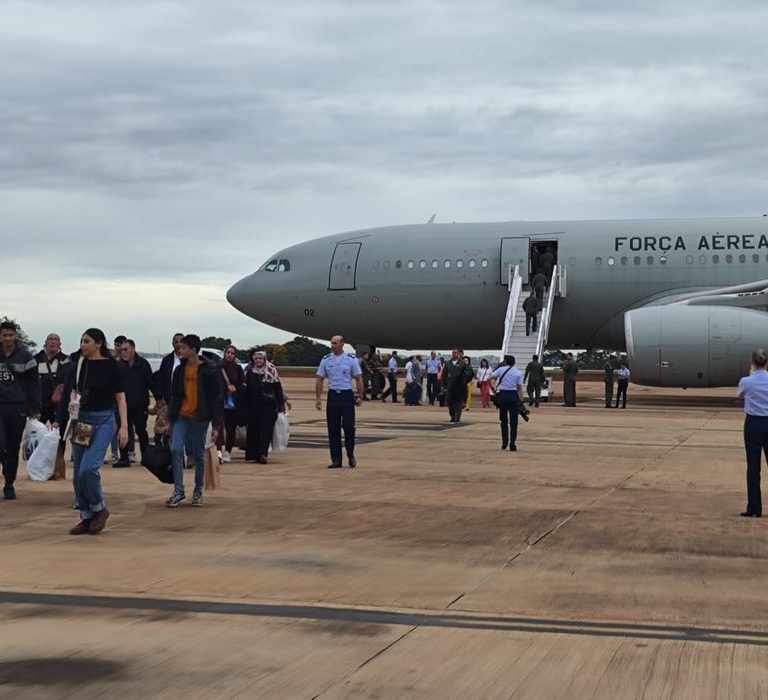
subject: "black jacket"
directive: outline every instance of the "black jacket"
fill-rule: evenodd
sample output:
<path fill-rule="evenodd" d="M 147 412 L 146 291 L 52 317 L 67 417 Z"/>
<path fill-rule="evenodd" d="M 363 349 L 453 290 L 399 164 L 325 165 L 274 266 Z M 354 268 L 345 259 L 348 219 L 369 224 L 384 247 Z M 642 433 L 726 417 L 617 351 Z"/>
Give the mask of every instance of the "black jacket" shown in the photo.
<path fill-rule="evenodd" d="M 39 378 L 37 363 L 30 352 L 18 341 L 17 341 L 10 355 L 6 357 L 2 348 L 0 348 L 0 405 L 18 407 L 20 411 L 25 411 L 31 414 L 39 413 L 41 408 L 41 399 Z"/>
<path fill-rule="evenodd" d="M 203 357 L 200 357 L 200 364 L 197 377 L 197 419 L 203 421 L 210 421 L 214 429 L 219 429 L 223 421 L 223 393 L 224 383 L 219 369 Z M 172 377 L 168 415 L 171 422 L 177 421 L 184 397 L 184 377 L 187 361 L 182 360 L 180 365 Z"/>
<path fill-rule="evenodd" d="M 149 392 L 154 392 L 154 385 L 152 369 L 148 361 L 137 354 L 132 366 L 122 359 L 118 361 L 118 366 L 124 374 L 124 384 L 127 406 L 133 409 L 147 409 L 149 402 Z"/>
<path fill-rule="evenodd" d="M 175 357 L 175 353 L 172 352 L 163 357 L 159 368 L 153 377 L 154 384 L 153 393 L 156 398 L 164 401 L 170 405 L 171 397 L 173 370 Z"/>
<path fill-rule="evenodd" d="M 55 387 L 64 383 L 66 374 L 71 362 L 69 356 L 60 351 L 52 360 L 48 360 L 47 355 L 43 349 L 33 357 L 37 363 L 38 367 L 42 404 L 45 406 L 51 406 L 51 396 Z M 52 363 L 56 363 L 55 368 Z"/>

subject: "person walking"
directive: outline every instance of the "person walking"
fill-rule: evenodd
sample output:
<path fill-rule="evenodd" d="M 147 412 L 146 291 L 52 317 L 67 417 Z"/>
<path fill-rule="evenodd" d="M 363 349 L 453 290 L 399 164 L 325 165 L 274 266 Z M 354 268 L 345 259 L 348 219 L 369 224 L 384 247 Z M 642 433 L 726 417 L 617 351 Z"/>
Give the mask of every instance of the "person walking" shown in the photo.
<path fill-rule="evenodd" d="M 465 355 L 463 358 L 465 364 L 470 370 L 465 374 L 466 388 L 465 401 L 463 409 L 470 412 L 472 405 L 472 392 L 471 392 L 474 376 L 474 371 L 471 364 L 471 358 Z"/>
<path fill-rule="evenodd" d="M 397 351 L 393 351 L 388 361 L 388 371 L 387 376 L 389 385 L 386 391 L 385 390 L 381 396 L 382 402 L 386 401 L 387 396 L 391 396 L 391 403 L 398 403 L 397 384 L 398 365 L 397 358 Z"/>
<path fill-rule="evenodd" d="M 450 422 L 457 423 L 461 421 L 461 415 L 466 398 L 466 389 L 467 381 L 471 381 L 473 375 L 472 368 L 464 362 L 463 353 L 460 349 L 454 348 L 451 353 L 451 357 L 444 365 L 442 379 L 442 385 L 446 403 L 449 410 Z"/>
<path fill-rule="evenodd" d="M 540 271 L 533 276 L 530 283 L 538 304 L 539 309 L 543 308 L 543 297 L 545 289 L 549 283 L 548 278 Z"/>
<path fill-rule="evenodd" d="M 224 352 L 224 358 L 220 369 L 225 386 L 224 395 L 223 426 L 217 441 L 217 450 L 221 451 L 221 463 L 231 463 L 231 454 L 235 444 L 237 428 L 237 406 L 239 399 L 238 389 L 244 385 L 245 379 L 244 371 L 237 359 L 237 348 L 233 345 L 229 345 Z"/>
<path fill-rule="evenodd" d="M 127 408 L 127 425 L 129 436 L 133 433 L 138 441 L 142 456 L 148 443 L 147 425 L 149 404 L 149 396 L 154 387 L 152 368 L 147 360 L 136 353 L 135 342 L 131 339 L 126 339 L 123 343 L 121 351 L 121 357 L 118 361 L 118 366 L 123 374 L 123 384 Z M 120 459 L 112 465 L 117 468 L 130 466 L 130 457 L 127 445 L 120 448 Z"/>
<path fill-rule="evenodd" d="M 155 384 L 153 393 L 156 397 L 157 411 L 157 417 L 156 424 L 167 421 L 168 406 L 171 399 L 172 378 L 181 363 L 180 346 L 185 334 L 178 332 L 172 336 L 172 351 L 163 357 L 159 368 L 154 374 L 153 379 Z M 156 432 L 154 440 L 155 444 L 167 443 L 168 438 L 166 432 Z"/>
<path fill-rule="evenodd" d="M 481 399 L 481 406 L 484 408 L 491 408 L 491 403 L 490 397 L 491 393 L 491 382 L 492 370 L 490 367 L 487 359 L 481 358 L 477 376 L 477 385 L 480 391 Z"/>
<path fill-rule="evenodd" d="M 572 353 L 567 353 L 561 368 L 563 373 L 563 382 L 564 402 L 563 406 L 572 407 L 576 407 L 576 377 L 579 371 L 577 366 L 574 361 Z"/>
<path fill-rule="evenodd" d="M 14 484 L 17 476 L 20 445 L 27 417 L 39 418 L 41 409 L 40 383 L 37 362 L 20 341 L 16 324 L 8 319 L 0 322 L 0 457 L 4 482 L 3 496 L 7 500 L 14 500 L 16 496 Z"/>
<path fill-rule="evenodd" d="M 531 330 L 536 334 L 538 327 L 538 315 L 540 308 L 539 302 L 536 296 L 536 290 L 531 288 L 530 295 L 523 301 L 523 309 L 525 313 L 525 322 L 526 336 L 530 335 Z"/>
<path fill-rule="evenodd" d="M 75 364 L 70 382 L 71 386 L 66 407 L 63 401 L 59 408 L 57 425 L 66 423 L 67 411 L 73 423 L 72 433 L 73 483 L 75 494 L 75 505 L 79 508 L 81 520 L 69 531 L 71 535 L 98 534 L 103 531 L 110 514 L 105 502 L 100 475 L 100 470 L 107 449 L 115 433 L 115 405 L 119 416 L 120 426 L 116 436 L 118 449 L 124 448 L 128 442 L 127 402 L 124 387 L 124 376 L 108 346 L 105 335 L 99 328 L 89 328 L 82 334 L 80 345 L 80 357 Z"/>
<path fill-rule="evenodd" d="M 605 400 L 605 408 L 611 408 L 612 404 L 614 389 L 614 384 L 617 367 L 616 364 L 616 359 L 614 355 L 610 355 L 605 361 L 603 368 L 604 374 Z"/>
<path fill-rule="evenodd" d="M 184 476 L 185 448 L 192 455 L 195 465 L 194 487 L 192 506 L 203 507 L 204 469 L 204 450 L 208 424 L 212 424 L 211 440 L 215 443 L 223 421 L 223 383 L 217 367 L 199 353 L 201 348 L 200 337 L 194 334 L 188 334 L 183 337 L 179 345 L 180 364 L 172 376 L 168 414 L 170 422 L 172 467 L 174 482 L 174 491 L 164 504 L 168 507 L 175 508 L 185 501 Z"/>
<path fill-rule="evenodd" d="M 240 420 L 246 427 L 245 461 L 256 461 L 260 464 L 267 464 L 269 448 L 271 443 L 278 414 L 285 412 L 285 396 L 276 366 L 268 361 L 266 351 L 259 349 L 253 349 L 250 355 L 249 366 L 245 372 L 245 387 L 241 414 L 246 418 Z"/>
<path fill-rule="evenodd" d="M 762 517 L 762 508 L 760 476 L 762 456 L 765 453 L 768 459 L 768 373 L 765 368 L 768 363 L 768 355 L 764 349 L 758 349 L 753 352 L 751 370 L 749 375 L 739 380 L 737 396 L 744 399 L 745 418 L 743 432 L 747 466 L 746 473 L 747 501 L 746 510 L 739 514 L 744 517 Z"/>
<path fill-rule="evenodd" d="M 545 380 L 545 373 L 543 364 L 539 362 L 539 356 L 534 354 L 531 361 L 526 366 L 523 380 L 526 386 L 528 396 L 529 406 L 533 405 L 538 408 L 540 404 L 541 391 Z"/>
<path fill-rule="evenodd" d="M 627 391 L 630 375 L 630 371 L 627 365 L 626 361 L 622 360 L 619 364 L 619 368 L 615 371 L 618 378 L 618 383 L 615 408 L 619 408 L 620 399 L 624 399 L 621 408 L 626 410 Z"/>
<path fill-rule="evenodd" d="M 430 356 L 425 362 L 427 375 L 427 398 L 430 405 L 434 405 L 438 392 L 438 372 L 440 368 L 440 361 L 437 357 L 435 351 L 431 351 Z"/>
<path fill-rule="evenodd" d="M 344 339 L 340 334 L 331 339 L 332 352 L 323 357 L 316 373 L 316 410 L 322 410 L 322 392 L 325 379 L 328 378 L 328 392 L 326 400 L 326 418 L 331 459 L 328 468 L 340 468 L 342 464 L 342 451 L 341 432 L 343 427 L 345 445 L 349 467 L 354 468 L 358 465 L 354 454 L 355 442 L 355 408 L 361 406 L 362 379 L 359 365 L 354 355 L 344 353 Z M 356 392 L 351 389 L 353 378 L 356 386 Z"/>
<path fill-rule="evenodd" d="M 70 358 L 61 351 L 61 339 L 57 333 L 48 333 L 43 349 L 34 358 L 37 363 L 39 376 L 41 396 L 41 411 L 40 420 L 44 423 L 55 423 L 58 407 L 62 401 L 65 375 L 70 365 Z"/>
<path fill-rule="evenodd" d="M 504 364 L 497 367 L 491 375 L 495 383 L 494 388 L 498 394 L 498 404 L 502 443 L 501 450 L 517 451 L 516 443 L 520 405 L 523 401 L 523 374 L 515 366 L 515 357 L 507 354 L 504 358 Z"/>

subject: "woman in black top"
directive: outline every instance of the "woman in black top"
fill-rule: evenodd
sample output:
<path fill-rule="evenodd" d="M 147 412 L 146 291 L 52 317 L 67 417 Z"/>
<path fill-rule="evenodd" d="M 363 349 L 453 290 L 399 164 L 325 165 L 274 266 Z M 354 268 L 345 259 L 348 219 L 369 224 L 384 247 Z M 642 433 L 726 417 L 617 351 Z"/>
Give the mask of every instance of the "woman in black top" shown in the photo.
<path fill-rule="evenodd" d="M 285 397 L 276 367 L 267 361 L 266 352 L 257 349 L 251 352 L 249 366 L 245 372 L 245 386 L 240 414 L 241 418 L 239 422 L 247 427 L 246 438 L 245 461 L 257 460 L 260 464 L 267 464 L 267 456 L 278 413 L 285 411 Z"/>
<path fill-rule="evenodd" d="M 221 366 L 221 373 L 225 385 L 224 398 L 225 405 L 224 409 L 223 428 L 219 433 L 217 439 L 217 448 L 220 452 L 223 446 L 223 451 L 221 455 L 221 462 L 226 463 L 231 462 L 231 453 L 236 440 L 237 424 L 236 408 L 238 387 L 242 386 L 244 382 L 244 372 L 236 357 L 237 349 L 234 345 L 229 345 L 224 352 L 224 359 Z"/>
<path fill-rule="evenodd" d="M 104 501 L 99 470 L 115 430 L 115 404 L 118 410 L 121 426 L 118 433 L 119 446 L 123 449 L 128 440 L 126 403 L 122 375 L 107 346 L 106 338 L 101 330 L 93 328 L 85 331 L 81 338 L 79 359 L 74 364 L 73 388 L 70 395 L 69 411 L 71 416 L 77 416 L 73 431 L 73 450 L 74 473 L 73 482 L 77 505 L 81 512 L 81 521 L 69 531 L 71 535 L 98 534 L 103 530 L 109 514 Z"/>

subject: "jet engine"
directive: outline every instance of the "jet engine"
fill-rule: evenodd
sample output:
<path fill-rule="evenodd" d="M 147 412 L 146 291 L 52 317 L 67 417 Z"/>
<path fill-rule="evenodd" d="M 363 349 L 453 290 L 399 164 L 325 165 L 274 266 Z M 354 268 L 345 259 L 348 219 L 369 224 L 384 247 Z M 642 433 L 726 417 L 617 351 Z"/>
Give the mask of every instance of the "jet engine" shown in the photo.
<path fill-rule="evenodd" d="M 748 374 L 752 352 L 756 347 L 768 347 L 768 314 L 762 311 L 728 306 L 672 304 L 664 306 L 653 306 L 636 309 L 625 313 L 625 334 L 632 381 L 643 385 L 679 387 L 702 387 L 735 386 L 739 378 Z"/>

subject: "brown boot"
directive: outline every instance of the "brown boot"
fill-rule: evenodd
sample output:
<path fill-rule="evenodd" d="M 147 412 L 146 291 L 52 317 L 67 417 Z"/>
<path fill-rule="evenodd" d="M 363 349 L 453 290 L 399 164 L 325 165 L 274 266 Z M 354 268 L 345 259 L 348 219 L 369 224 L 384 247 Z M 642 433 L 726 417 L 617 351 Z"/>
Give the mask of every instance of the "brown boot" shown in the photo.
<path fill-rule="evenodd" d="M 90 525 L 92 521 L 91 519 L 85 519 L 80 521 L 77 525 L 70 529 L 69 534 L 72 535 L 79 535 L 88 534 L 90 531 Z"/>
<path fill-rule="evenodd" d="M 89 530 L 89 534 L 96 535 L 102 532 L 106 524 L 106 522 L 109 516 L 109 511 L 105 508 L 96 514 L 90 523 Z"/>

